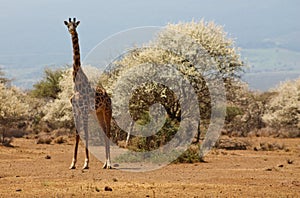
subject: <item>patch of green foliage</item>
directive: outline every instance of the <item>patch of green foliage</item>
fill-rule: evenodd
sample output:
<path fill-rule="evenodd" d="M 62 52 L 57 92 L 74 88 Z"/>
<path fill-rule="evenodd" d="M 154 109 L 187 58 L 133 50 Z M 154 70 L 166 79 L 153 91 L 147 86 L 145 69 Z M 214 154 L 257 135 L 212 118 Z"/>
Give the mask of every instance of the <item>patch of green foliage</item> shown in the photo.
<path fill-rule="evenodd" d="M 226 121 L 230 122 L 231 121 L 238 115 L 243 115 L 243 110 L 240 108 L 236 106 L 227 106 L 226 109 Z"/>
<path fill-rule="evenodd" d="M 49 69 L 48 68 L 44 70 L 44 75 L 43 79 L 38 82 L 32 86 L 34 87 L 31 93 L 32 96 L 37 98 L 56 99 L 58 95 L 59 92 L 61 92 L 61 89 L 59 85 L 60 80 L 62 77 L 63 71 L 60 69 L 53 69 L 55 70 Z"/>

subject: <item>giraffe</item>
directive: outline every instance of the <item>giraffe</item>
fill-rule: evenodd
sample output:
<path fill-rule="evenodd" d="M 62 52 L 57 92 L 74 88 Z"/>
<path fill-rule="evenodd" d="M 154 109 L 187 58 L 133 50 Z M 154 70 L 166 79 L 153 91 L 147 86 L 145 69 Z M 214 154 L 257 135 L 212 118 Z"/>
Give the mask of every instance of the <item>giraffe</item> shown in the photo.
<path fill-rule="evenodd" d="M 76 169 L 78 145 L 80 137 L 79 133 L 83 126 L 86 143 L 85 151 L 86 157 L 83 169 L 88 169 L 89 167 L 88 134 L 88 118 L 89 112 L 96 116 L 98 122 L 105 134 L 105 144 L 106 160 L 102 168 L 111 169 L 110 154 L 110 128 L 112 115 L 111 100 L 104 88 L 100 86 L 96 86 L 94 90 L 89 82 L 87 77 L 83 71 L 81 66 L 80 55 L 79 40 L 77 30 L 80 21 L 76 21 L 76 18 L 70 19 L 69 17 L 69 21 L 64 21 L 64 23 L 67 27 L 72 39 L 73 55 L 73 73 L 74 93 L 70 100 L 72 107 L 76 130 L 75 145 L 73 159 L 71 164 L 70 169 Z"/>

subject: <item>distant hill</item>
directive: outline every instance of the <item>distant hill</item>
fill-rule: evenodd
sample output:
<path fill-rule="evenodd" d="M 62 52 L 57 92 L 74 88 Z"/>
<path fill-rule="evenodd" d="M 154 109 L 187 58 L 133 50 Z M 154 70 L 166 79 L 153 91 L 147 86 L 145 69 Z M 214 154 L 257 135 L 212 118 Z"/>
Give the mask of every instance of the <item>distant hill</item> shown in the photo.
<path fill-rule="evenodd" d="M 270 48 L 270 47 L 274 48 L 274 47 L 278 48 L 282 48 L 296 51 L 300 52 L 300 32 L 299 30 L 297 31 L 290 32 L 276 37 L 273 37 L 266 39 L 263 40 L 262 45 L 263 47 L 267 47 Z"/>
<path fill-rule="evenodd" d="M 265 91 L 277 85 L 281 82 L 288 80 L 295 79 L 300 77 L 300 52 L 296 51 L 289 50 L 281 48 L 267 48 L 263 49 L 246 49 L 242 50 L 242 55 L 249 67 L 243 76 L 243 79 L 248 82 L 251 88 L 257 90 Z"/>
<path fill-rule="evenodd" d="M 245 71 L 242 79 L 249 83 L 250 88 L 257 90 L 265 91 L 275 86 L 281 82 L 286 80 L 298 78 L 300 75 L 300 52 L 281 48 L 267 48 L 263 49 L 243 49 L 241 52 L 242 57 L 249 66 Z M 8 77 L 14 79 L 13 84 L 24 89 L 30 89 L 35 82 L 42 78 L 43 72 L 45 67 L 52 68 L 57 68 L 59 67 L 64 68 L 71 60 L 66 59 L 67 55 L 56 54 L 58 55 L 34 55 L 40 59 L 39 65 L 33 65 L 32 59 L 27 57 L 19 57 L 21 64 L 16 65 L 12 64 L 9 64 L 10 57 L 2 58 L 2 60 L 6 60 L 9 66 L 1 66 Z M 51 60 L 56 60 L 57 63 L 61 63 L 60 65 L 51 63 Z M 50 62 L 42 64 L 46 60 Z M 34 59 L 34 63 L 36 63 L 37 59 Z"/>
<path fill-rule="evenodd" d="M 284 71 L 289 71 L 300 70 L 300 52 L 281 48 L 267 48 L 263 49 L 242 49 L 241 54 L 243 58 L 250 67 L 249 72 L 253 73 L 257 72 L 261 72 Z"/>

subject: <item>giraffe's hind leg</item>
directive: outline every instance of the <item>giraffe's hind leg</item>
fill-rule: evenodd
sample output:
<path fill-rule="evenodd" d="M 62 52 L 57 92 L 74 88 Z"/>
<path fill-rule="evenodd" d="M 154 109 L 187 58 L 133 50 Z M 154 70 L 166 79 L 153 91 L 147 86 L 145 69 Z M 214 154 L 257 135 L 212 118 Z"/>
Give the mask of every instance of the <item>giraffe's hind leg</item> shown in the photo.
<path fill-rule="evenodd" d="M 105 117 L 106 133 L 106 141 L 107 139 L 106 146 L 106 151 L 107 167 L 105 168 L 109 169 L 112 169 L 111 164 L 110 149 L 110 145 L 111 129 L 111 119 L 112 115 L 111 108 L 105 112 L 106 116 Z"/>
<path fill-rule="evenodd" d="M 105 146 L 106 156 L 106 160 L 103 166 L 103 169 L 112 169 L 111 165 L 110 156 L 110 144 L 109 139 L 106 135 L 105 137 Z"/>
<path fill-rule="evenodd" d="M 105 150 L 106 156 L 105 162 L 103 166 L 103 169 L 111 169 L 110 154 L 110 144 L 109 140 L 110 136 L 110 124 L 109 122 L 109 126 L 106 121 L 107 119 L 104 112 L 98 110 L 96 114 L 97 114 L 97 117 L 99 124 L 101 127 L 104 133 L 105 146 Z"/>
<path fill-rule="evenodd" d="M 84 165 L 82 169 L 89 169 L 89 149 L 88 151 L 89 143 L 89 138 L 88 123 L 88 114 L 86 110 L 83 116 L 83 128 L 85 136 L 85 154 L 86 156 Z"/>

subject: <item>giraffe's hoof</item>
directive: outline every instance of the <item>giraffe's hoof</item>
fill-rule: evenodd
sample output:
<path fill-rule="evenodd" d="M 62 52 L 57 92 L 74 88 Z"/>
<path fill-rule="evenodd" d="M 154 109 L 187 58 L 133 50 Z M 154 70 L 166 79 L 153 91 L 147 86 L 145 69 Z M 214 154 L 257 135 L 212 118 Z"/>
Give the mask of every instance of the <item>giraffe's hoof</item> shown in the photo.
<path fill-rule="evenodd" d="M 69 170 L 72 170 L 77 168 L 73 165 L 69 167 Z"/>
<path fill-rule="evenodd" d="M 109 165 L 106 163 L 105 163 L 102 168 L 105 169 L 112 169 L 111 165 Z"/>
<path fill-rule="evenodd" d="M 82 170 L 86 170 L 90 168 L 88 166 L 84 166 L 82 169 Z"/>

